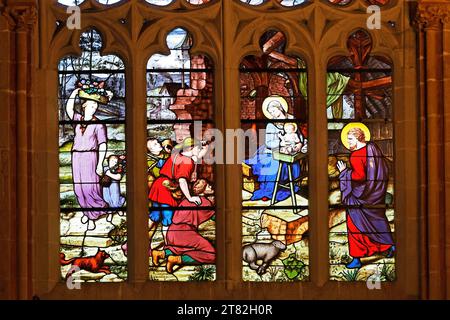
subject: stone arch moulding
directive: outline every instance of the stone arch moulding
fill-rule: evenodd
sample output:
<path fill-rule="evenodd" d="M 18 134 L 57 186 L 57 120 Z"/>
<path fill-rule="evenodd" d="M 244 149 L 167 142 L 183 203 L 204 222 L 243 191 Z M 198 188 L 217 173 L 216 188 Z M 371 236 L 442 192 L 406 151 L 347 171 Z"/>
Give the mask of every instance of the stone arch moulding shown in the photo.
<path fill-rule="evenodd" d="M 81 51 L 78 45 L 79 37 L 82 31 L 90 28 L 94 28 L 98 30 L 102 36 L 103 40 L 103 47 L 101 53 L 102 55 L 109 54 L 119 54 L 126 64 L 130 62 L 132 44 L 130 32 L 127 29 L 127 25 L 120 23 L 121 19 L 126 18 L 117 8 L 107 8 L 107 14 L 104 12 L 82 12 L 81 26 L 81 30 L 70 30 L 64 26 L 67 21 L 68 15 L 65 10 L 58 10 L 51 6 L 50 13 L 45 16 L 46 22 L 46 27 L 53 32 L 49 38 L 49 52 L 47 63 L 51 66 L 58 62 L 62 52 L 64 54 L 70 53 L 79 54 Z M 105 15 L 105 19 L 98 19 L 97 14 Z M 129 4 L 123 8 L 129 11 Z"/>
<path fill-rule="evenodd" d="M 331 0 L 318 0 L 321 4 L 336 8 L 344 10 L 352 10 L 357 9 L 361 7 L 365 8 L 372 5 L 376 5 L 380 6 L 383 10 L 387 10 L 397 6 L 398 2 L 404 0 L 388 0 L 388 2 L 384 4 L 380 1 L 374 0 L 350 0 L 350 2 L 346 4 L 339 5 L 338 3 L 334 4 L 329 1 Z"/>
<path fill-rule="evenodd" d="M 81 54 L 81 49 L 79 47 L 79 38 L 82 32 L 91 29 L 96 29 L 101 34 L 103 42 L 103 46 L 101 50 L 101 55 L 113 54 L 118 55 L 124 62 L 126 64 L 130 62 L 131 43 L 125 39 L 126 37 L 116 30 L 115 26 L 97 22 L 92 20 L 93 21 L 88 21 L 82 26 L 81 30 L 76 30 L 72 32 L 66 28 L 64 28 L 54 35 L 52 39 L 48 50 L 49 52 L 47 64 L 54 67 L 63 56 L 72 54 L 77 55 Z"/>
<path fill-rule="evenodd" d="M 139 37 L 137 45 L 143 52 L 142 56 L 147 60 L 155 53 L 168 54 L 169 50 L 166 43 L 166 35 L 172 30 L 176 28 L 182 28 L 189 32 L 193 39 L 193 45 L 191 50 L 192 54 L 206 54 L 214 66 L 218 66 L 221 60 L 220 47 L 220 42 L 221 40 L 217 32 L 213 33 L 208 30 L 203 30 L 201 25 L 194 21 L 190 21 L 190 19 L 176 20 L 166 19 L 168 20 L 162 20 L 164 27 L 151 26 L 144 31 Z"/>
<path fill-rule="evenodd" d="M 248 55 L 257 55 L 261 54 L 261 49 L 259 45 L 259 39 L 266 31 L 271 29 L 280 31 L 285 35 L 287 44 L 286 48 L 286 52 L 299 56 L 306 60 L 307 64 L 312 63 L 313 59 L 312 50 L 314 42 L 307 30 L 297 25 L 290 21 L 282 22 L 278 22 L 267 20 L 254 22 L 258 25 L 257 29 L 251 30 L 254 24 L 248 25 L 235 32 L 239 34 L 234 40 L 233 51 L 237 54 L 233 54 L 233 66 L 238 67 L 243 58 Z"/>
<path fill-rule="evenodd" d="M 338 12 L 340 20 L 336 20 L 333 15 L 337 15 L 332 8 L 324 8 L 325 23 L 318 35 L 320 38 L 321 48 L 326 49 L 330 47 L 340 48 L 343 52 L 346 47 L 345 43 L 349 34 L 358 29 L 364 29 L 371 34 L 374 49 L 385 46 L 391 49 L 399 48 L 404 30 L 408 29 L 408 23 L 405 19 L 404 16 L 407 11 L 407 5 L 399 6 L 387 11 L 383 11 L 381 24 L 382 24 L 381 30 L 369 30 L 366 25 L 368 15 L 364 11 L 357 14 L 349 12 Z M 335 31 L 338 28 L 341 32 L 337 35 Z"/>
<path fill-rule="evenodd" d="M 344 30 L 335 42 L 330 45 L 326 46 L 324 41 L 325 50 L 324 61 L 326 63 L 335 56 L 342 55 L 348 55 L 347 42 L 350 35 L 359 30 L 366 32 L 370 36 L 372 44 L 371 49 L 371 55 L 380 56 L 391 60 L 393 69 L 395 64 L 401 62 L 402 54 L 397 52 L 401 49 L 397 40 L 391 33 L 383 34 L 379 31 L 375 30 L 367 30 L 366 28 L 356 27 L 350 27 Z"/>

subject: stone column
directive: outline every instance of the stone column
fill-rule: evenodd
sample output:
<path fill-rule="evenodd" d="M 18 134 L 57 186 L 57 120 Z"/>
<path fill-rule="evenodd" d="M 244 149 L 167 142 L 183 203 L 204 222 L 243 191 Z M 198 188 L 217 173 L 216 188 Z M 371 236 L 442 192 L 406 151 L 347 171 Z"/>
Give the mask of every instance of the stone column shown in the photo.
<path fill-rule="evenodd" d="M 424 242 L 422 255 L 422 297 L 429 299 L 448 299 L 450 295 L 450 171 L 450 134 L 449 93 L 450 63 L 449 57 L 450 51 L 450 32 L 449 28 L 450 16 L 450 3 L 446 0 L 420 0 L 417 9 L 416 21 L 419 30 L 421 102 L 422 137 L 421 141 L 423 154 L 422 159 L 422 220 L 423 225 L 420 240 Z"/>
<path fill-rule="evenodd" d="M 31 265 L 31 243 L 32 239 L 31 224 L 31 213 L 32 209 L 30 196 L 31 182 L 31 166 L 30 155 L 32 151 L 31 144 L 31 109 L 32 64 L 33 32 L 36 21 L 37 4 L 35 0 L 23 0 L 19 1 L 3 0 L 0 4 L 0 40 L 3 48 L 0 52 L 0 66 L 1 70 L 0 93 L 1 114 L 0 121 L 0 168 L 2 180 L 1 184 L 0 201 L 1 222 L 0 233 L 0 247 L 4 248 L 5 255 L 2 259 L 0 274 L 0 297 L 12 299 L 26 299 L 31 297 L 32 270 Z"/>

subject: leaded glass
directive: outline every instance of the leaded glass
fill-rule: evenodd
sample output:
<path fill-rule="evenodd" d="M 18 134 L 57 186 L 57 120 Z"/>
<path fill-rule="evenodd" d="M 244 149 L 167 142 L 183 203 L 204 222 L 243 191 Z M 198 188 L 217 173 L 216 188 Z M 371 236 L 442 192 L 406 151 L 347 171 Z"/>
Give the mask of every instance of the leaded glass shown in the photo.
<path fill-rule="evenodd" d="M 281 31 L 269 30 L 260 39 L 262 55 L 244 57 L 240 66 L 241 110 L 241 127 L 249 141 L 245 146 L 245 158 L 242 164 L 242 215 L 243 249 L 243 280 L 248 281 L 284 281 L 305 280 L 309 277 L 308 226 L 308 132 L 307 122 L 308 116 L 306 64 L 302 59 L 285 53 L 286 37 Z"/>
<path fill-rule="evenodd" d="M 94 29 L 81 33 L 80 41 L 81 57 L 72 56 L 61 59 L 58 66 L 59 82 L 59 145 L 60 215 L 60 252 L 61 274 L 63 278 L 71 277 L 76 282 L 119 282 L 127 279 L 127 260 L 126 253 L 122 248 L 127 238 L 126 215 L 126 178 L 125 115 L 125 68 L 121 59 L 114 55 L 101 56 L 102 40 L 101 35 Z"/>
<path fill-rule="evenodd" d="M 167 45 L 170 50 L 170 55 L 155 54 L 149 59 L 147 67 L 147 114 L 148 122 L 147 161 L 148 161 L 150 262 L 149 276 L 151 280 L 168 281 L 208 281 L 215 280 L 215 222 L 214 165 L 206 159 L 213 154 L 214 138 L 211 134 L 214 127 L 213 116 L 213 71 L 211 62 L 204 54 L 191 54 L 193 39 L 185 29 L 176 28 L 167 35 Z"/>
<path fill-rule="evenodd" d="M 393 281 L 395 277 L 394 203 L 394 133 L 392 113 L 392 63 L 384 57 L 371 55 L 372 41 L 369 34 L 359 29 L 351 35 L 347 43 L 350 56 L 336 56 L 329 61 L 327 83 L 327 105 L 329 150 L 328 167 L 329 181 L 330 275 L 331 279 L 341 281 L 364 281 L 368 280 Z"/>

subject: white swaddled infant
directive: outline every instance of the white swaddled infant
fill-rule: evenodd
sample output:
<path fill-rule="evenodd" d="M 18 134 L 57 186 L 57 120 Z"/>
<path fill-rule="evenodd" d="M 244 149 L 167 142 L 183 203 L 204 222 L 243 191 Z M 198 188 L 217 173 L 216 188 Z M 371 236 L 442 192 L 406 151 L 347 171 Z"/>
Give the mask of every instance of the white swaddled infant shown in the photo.
<path fill-rule="evenodd" d="M 292 154 L 296 152 L 295 147 L 297 144 L 301 142 L 300 138 L 297 132 L 297 124 L 295 123 L 289 122 L 284 124 L 284 132 L 279 132 L 278 135 L 281 141 L 280 142 L 280 152 L 283 153 L 288 154 Z"/>

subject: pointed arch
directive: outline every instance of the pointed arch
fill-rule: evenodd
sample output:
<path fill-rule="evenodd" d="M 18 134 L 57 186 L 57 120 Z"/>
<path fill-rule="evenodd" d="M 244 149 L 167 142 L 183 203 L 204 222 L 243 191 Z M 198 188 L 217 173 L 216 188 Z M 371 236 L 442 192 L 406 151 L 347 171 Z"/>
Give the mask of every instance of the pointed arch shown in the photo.
<path fill-rule="evenodd" d="M 192 49 L 195 45 L 192 35 L 184 28 L 178 27 L 171 30 L 166 37 L 166 43 L 169 50 L 168 54 L 155 54 L 150 57 L 147 64 L 147 133 L 149 204 L 149 229 L 151 258 L 149 273 L 150 278 L 163 281 L 179 281 L 214 280 L 216 276 L 215 255 L 215 204 L 214 197 L 215 167 L 207 159 L 214 156 L 214 90 L 213 65 L 207 55 L 192 53 Z M 205 225 L 202 234 L 197 230 L 200 223 Z M 198 268 L 205 271 L 199 280 Z M 162 225 L 161 231 L 155 227 Z M 204 157 L 202 149 L 207 152 Z"/>
<path fill-rule="evenodd" d="M 60 60 L 58 67 L 59 145 L 60 217 L 60 253 L 61 275 L 64 279 L 70 276 L 84 282 L 118 282 L 127 280 L 127 262 L 126 253 L 121 247 L 126 241 L 126 151 L 125 128 L 125 64 L 117 55 L 100 55 L 103 45 L 103 37 L 94 27 L 81 33 L 79 41 L 81 52 L 80 56 L 68 56 Z M 88 260 L 96 261 L 91 264 L 82 262 Z"/>
<path fill-rule="evenodd" d="M 241 127 L 250 144 L 245 148 L 245 158 L 242 164 L 242 216 L 243 238 L 243 280 L 248 281 L 276 281 L 307 280 L 309 276 L 309 253 L 306 237 L 308 221 L 308 202 L 307 127 L 308 111 L 306 62 L 302 59 L 286 53 L 287 40 L 284 33 L 276 29 L 269 29 L 259 38 L 260 54 L 243 57 L 240 67 L 241 111 Z M 252 258 L 251 251 L 258 247 L 273 248 L 275 254 L 261 265 L 257 264 L 258 257 Z M 290 269 L 290 264 L 296 264 L 295 270 Z M 267 239 L 274 239 L 273 243 L 267 243 Z"/>
<path fill-rule="evenodd" d="M 392 63 L 390 59 L 372 54 L 373 43 L 370 34 L 361 28 L 351 33 L 347 41 L 347 55 L 335 56 L 329 60 L 327 74 L 327 102 L 328 136 L 329 211 L 330 221 L 329 228 L 330 279 L 341 281 L 365 281 L 376 274 L 382 282 L 395 280 L 394 199 L 394 144 L 392 72 Z M 362 266 L 366 272 L 360 272 Z M 377 174 L 373 175 L 375 169 Z"/>

